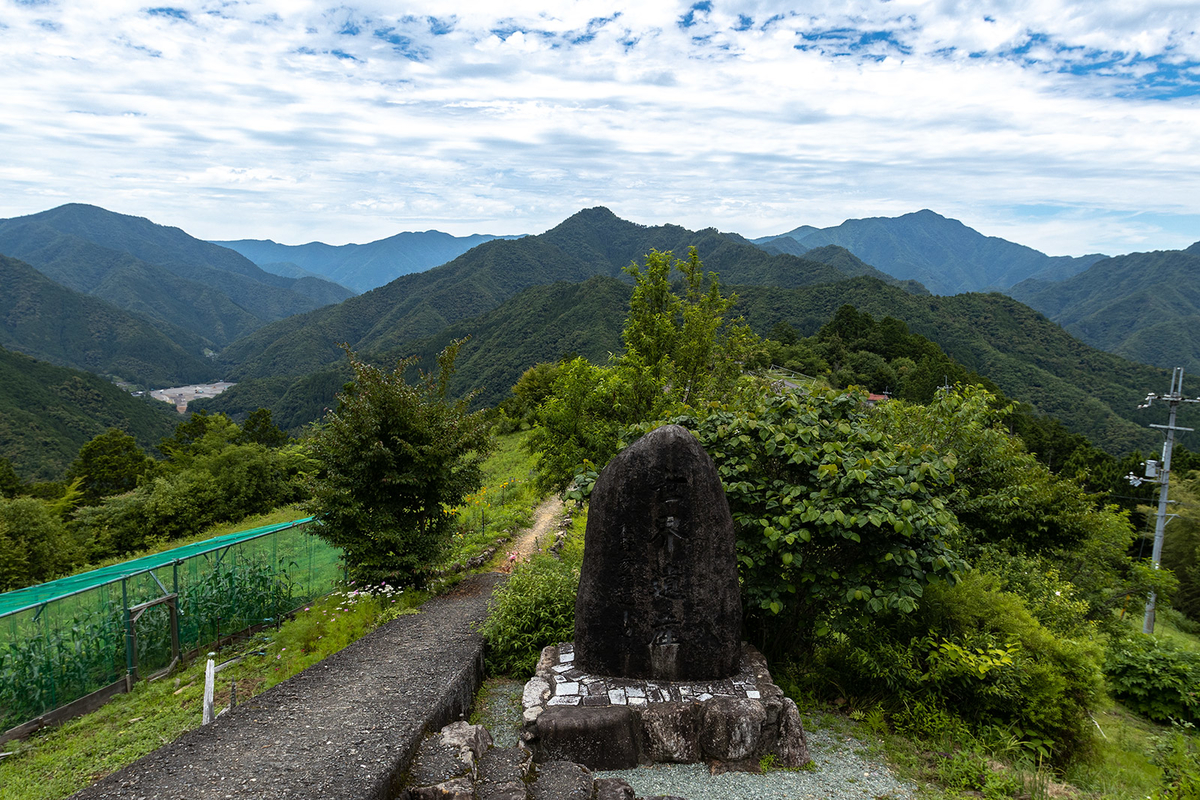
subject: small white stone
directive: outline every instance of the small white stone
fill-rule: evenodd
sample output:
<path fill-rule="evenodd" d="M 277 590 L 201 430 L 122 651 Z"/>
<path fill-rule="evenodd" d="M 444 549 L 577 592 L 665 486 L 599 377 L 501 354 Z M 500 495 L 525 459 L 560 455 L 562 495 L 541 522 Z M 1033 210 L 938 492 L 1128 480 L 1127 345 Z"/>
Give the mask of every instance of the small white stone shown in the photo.
<path fill-rule="evenodd" d="M 746 693 L 747 698 L 754 699 L 761 699 L 761 693 L 756 690 L 747 690 Z"/>
<path fill-rule="evenodd" d="M 575 655 L 573 652 L 565 652 L 560 654 L 559 661 L 562 663 L 569 663 L 574 661 Z"/>
<path fill-rule="evenodd" d="M 523 713 L 523 720 L 527 723 L 534 723 L 544 710 L 544 706 L 538 705 L 527 709 Z"/>
<path fill-rule="evenodd" d="M 523 692 L 522 703 L 525 708 L 529 708 L 540 704 L 544 698 L 548 695 L 550 688 L 549 682 L 539 677 L 535 677 L 526 682 Z"/>
<path fill-rule="evenodd" d="M 579 684 L 575 682 L 565 682 L 558 684 L 555 690 L 556 696 L 569 695 L 579 695 Z"/>
<path fill-rule="evenodd" d="M 623 690 L 619 689 L 610 689 L 608 695 L 610 703 L 614 705 L 627 705 L 626 696 Z"/>
<path fill-rule="evenodd" d="M 646 698 L 642 697 L 635 697 L 631 696 L 628 701 L 629 705 L 634 706 L 641 706 L 647 704 Z"/>
<path fill-rule="evenodd" d="M 579 704 L 581 699 L 578 695 L 573 696 L 557 696 L 553 697 L 548 701 L 547 705 L 552 706 L 556 706 L 569 705 L 573 706 Z"/>
<path fill-rule="evenodd" d="M 638 687 L 628 687 L 626 690 L 627 697 L 631 698 L 645 698 L 645 693 L 643 689 Z"/>
<path fill-rule="evenodd" d="M 570 670 L 572 666 L 568 664 L 566 665 L 560 664 L 552 668 L 553 671 L 560 674 Z"/>
<path fill-rule="evenodd" d="M 697 699 L 703 702 L 712 699 L 713 695 L 706 692 L 699 695 Z"/>

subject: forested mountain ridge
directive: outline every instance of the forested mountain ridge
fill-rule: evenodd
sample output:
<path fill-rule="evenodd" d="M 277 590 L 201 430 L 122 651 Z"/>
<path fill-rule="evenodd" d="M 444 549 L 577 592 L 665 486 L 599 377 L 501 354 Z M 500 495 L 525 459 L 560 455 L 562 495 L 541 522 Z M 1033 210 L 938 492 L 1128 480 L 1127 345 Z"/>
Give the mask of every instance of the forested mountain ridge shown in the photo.
<path fill-rule="evenodd" d="M 217 365 L 200 356 L 201 341 L 191 334 L 178 330 L 170 337 L 143 319 L 98 298 L 79 293 L 57 283 L 29 265 L 12 258 L 0 256 L 0 345 L 55 364 L 105 375 L 113 375 L 140 385 L 159 386 L 208 380 L 217 376 Z"/>
<path fill-rule="evenodd" d="M 363 244 L 330 245 L 318 241 L 300 245 L 283 245 L 270 240 L 249 239 L 211 242 L 240 253 L 264 269 L 279 274 L 292 274 L 284 265 L 290 264 L 307 273 L 316 274 L 361 293 L 382 286 L 402 275 L 424 271 L 445 263 L 478 245 L 499 238 L 511 239 L 521 237 L 480 234 L 458 237 L 435 230 L 420 232 L 403 232 L 387 238 Z"/>
<path fill-rule="evenodd" d="M 929 209 L 894 217 L 880 217 L 848 220 L 837 226 L 821 229 L 804 226 L 783 234 L 755 239 L 757 245 L 781 249 L 788 246 L 783 240 L 789 239 L 808 249 L 832 244 L 844 247 L 862 260 L 899 279 L 919 281 L 935 294 L 1004 289 L 1029 278 L 1059 280 L 1084 269 L 1105 256 L 1052 257 L 1034 249 L 996 237 L 985 236 L 957 220 L 944 217 Z"/>
<path fill-rule="evenodd" d="M 1183 365 L 1191 374 L 1200 371 L 1200 247 L 1193 245 L 1189 250 L 1136 253 L 1101 260 L 1082 273 L 1060 282 L 1026 281 L 1008 290 L 1010 295 L 1043 313 L 1088 344 L 1133 360 L 1167 369 Z"/>
<path fill-rule="evenodd" d="M 25 261 L 67 287 L 102 297 L 125 310 L 144 315 L 171 336 L 170 328 L 183 328 L 219 347 L 269 322 L 346 299 L 352 292 L 327 281 L 311 278 L 288 278 L 267 273 L 236 252 L 196 239 L 177 228 L 158 225 L 146 219 L 113 213 L 94 206 L 70 204 L 37 214 L 0 221 L 0 252 Z"/>
<path fill-rule="evenodd" d="M 994 381 L 1005 393 L 1061 420 L 1070 431 L 1084 434 L 1113 454 L 1156 449 L 1159 436 L 1145 425 L 1154 419 L 1136 409 L 1144 394 L 1169 384 L 1167 372 L 1096 350 L 1076 340 L 1044 316 L 999 293 L 948 296 L 914 296 L 867 276 L 805 287 L 725 286 L 741 298 L 735 308 L 761 335 L 785 321 L 803 335 L 815 334 L 846 303 L 880 319 L 891 315 L 934 342 L 961 365 Z M 581 284 L 562 283 L 531 287 L 484 314 L 454 324 L 434 335 L 377 351 L 362 349 L 361 355 L 382 364 L 407 355 L 419 355 L 423 367 L 430 368 L 438 351 L 455 338 L 471 337 L 462 348 L 450 391 L 458 396 L 479 389 L 477 404 L 493 405 L 503 399 L 522 372 L 534 364 L 576 354 L 600 364 L 622 349 L 620 332 L 631 289 L 628 284 L 610 276 L 596 276 Z M 319 418 L 349 375 L 342 362 L 300 378 L 249 379 L 202 405 L 210 410 L 242 415 L 260 406 L 270 407 L 278 423 L 292 429 Z"/>
<path fill-rule="evenodd" d="M 401 344 L 436 334 L 451 324 L 483 314 L 528 287 L 565 281 L 577 284 L 595 275 L 622 276 L 623 267 L 654 249 L 684 254 L 689 246 L 697 246 L 707 269 L 719 273 L 722 282 L 799 286 L 842 280 L 846 274 L 823 262 L 785 255 L 769 255 L 739 237 L 722 234 L 713 229 L 693 232 L 678 226 L 647 227 L 620 219 L 605 208 L 584 209 L 544 234 L 513 240 L 493 240 L 477 247 L 450 262 L 426 272 L 402 276 L 387 285 L 334 306 L 277 322 L 227 347 L 220 357 L 234 380 L 311 373 L 341 359 L 340 342 L 365 352 L 389 352 Z M 846 259 L 854 268 L 875 271 Z"/>
<path fill-rule="evenodd" d="M 147 451 L 170 434 L 181 419 L 170 405 L 147 398 L 136 398 L 97 375 L 56 366 L 0 347 L 0 454 L 9 460 L 20 477 L 26 480 L 59 480 L 84 443 L 112 427 L 127 431 Z"/>

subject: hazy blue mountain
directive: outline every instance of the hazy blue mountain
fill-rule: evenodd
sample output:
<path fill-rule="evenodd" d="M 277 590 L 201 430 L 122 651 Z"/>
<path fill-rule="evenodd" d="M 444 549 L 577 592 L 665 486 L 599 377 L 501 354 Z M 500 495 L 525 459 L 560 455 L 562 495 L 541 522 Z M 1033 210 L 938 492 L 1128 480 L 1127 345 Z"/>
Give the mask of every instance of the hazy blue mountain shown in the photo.
<path fill-rule="evenodd" d="M 1183 366 L 1190 373 L 1200 372 L 1200 249 L 1194 245 L 1189 250 L 1136 253 L 1101 260 L 1083 272 L 1061 282 L 1025 281 L 1010 289 L 1009 294 L 1043 313 L 1084 342 L 1130 359 L 1164 368 Z"/>
<path fill-rule="evenodd" d="M 500 237 L 484 234 L 457 237 L 435 230 L 422 232 L 403 232 L 387 238 L 364 244 L 349 244 L 338 246 L 317 242 L 300 245 L 283 245 L 270 240 L 253 240 L 219 241 L 214 243 L 237 251 L 266 270 L 282 275 L 296 275 L 287 264 L 361 292 L 382 286 L 402 275 L 424 271 L 452 260 L 476 246 L 498 238 L 521 238 L 513 236 Z"/>
<path fill-rule="evenodd" d="M 177 330 L 174 337 L 168 336 L 145 320 L 98 298 L 79 293 L 57 283 L 29 265 L 15 259 L 0 256 L 0 345 L 58 365 L 119 377 L 139 385 L 159 387 L 207 380 L 217 377 L 217 364 L 199 356 L 201 342 L 191 334 Z"/>
<path fill-rule="evenodd" d="M 776 237 L 764 237 L 753 241 L 761 246 L 773 246 L 773 239 L 790 238 L 807 248 L 838 244 L 878 269 L 899 279 L 918 281 L 935 294 L 955 294 L 961 292 L 1005 289 L 1029 278 L 1060 280 L 1085 269 L 1106 256 L 1052 257 L 1034 249 L 998 238 L 985 236 L 961 223 L 926 210 L 895 217 L 882 217 L 848 220 L 840 225 L 823 229 L 804 226 Z"/>
<path fill-rule="evenodd" d="M 1197 241 L 1184 250 L 1186 252 L 1200 255 L 1200 241 Z"/>
<path fill-rule="evenodd" d="M 171 433 L 180 418 L 171 405 L 145 397 L 136 398 L 113 384 L 95 375 L 50 364 L 0 347 L 0 456 L 8 459 L 21 477 L 27 480 L 58 480 L 84 443 L 114 426 L 133 436 L 143 448 L 150 449 Z"/>
<path fill-rule="evenodd" d="M 113 213 L 93 206 L 70 204 L 37 214 L 0 221 L 0 252 L 22 259 L 64 285 L 100 297 L 162 325 L 186 331 L 221 346 L 266 323 L 343 300 L 354 294 L 343 287 L 314 277 L 290 278 L 268 273 L 234 251 L 193 238 L 181 230 L 155 224 L 146 219 Z"/>
<path fill-rule="evenodd" d="M 338 343 L 346 342 L 359 351 L 384 352 L 434 334 L 455 323 L 485 313 L 526 288 L 562 281 L 577 283 L 596 275 L 623 277 L 623 267 L 654 249 L 684 255 L 689 246 L 696 246 L 707 269 L 719 273 L 722 283 L 761 284 L 794 287 L 842 280 L 846 274 L 823 262 L 786 255 L 770 255 L 738 236 L 727 235 L 711 229 L 695 232 L 678 226 L 644 226 L 622 220 L 603 207 L 577 213 L 546 233 L 513 240 L 497 239 L 474 248 L 450 262 L 425 272 L 410 274 L 337 305 L 277 322 L 230 345 L 221 355 L 234 380 L 311 373 L 343 358 Z M 878 275 L 870 266 L 855 266 Z"/>

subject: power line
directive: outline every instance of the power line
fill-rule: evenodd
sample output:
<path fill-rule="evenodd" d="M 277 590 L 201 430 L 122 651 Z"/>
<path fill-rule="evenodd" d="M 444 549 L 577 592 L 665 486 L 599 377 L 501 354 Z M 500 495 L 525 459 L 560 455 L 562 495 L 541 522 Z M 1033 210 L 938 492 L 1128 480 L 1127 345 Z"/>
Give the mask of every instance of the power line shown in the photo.
<path fill-rule="evenodd" d="M 1165 401 L 1169 408 L 1168 425 L 1149 425 L 1166 431 L 1166 438 L 1163 447 L 1161 463 L 1150 459 L 1145 462 L 1145 478 L 1131 474 L 1126 477 L 1135 488 L 1147 479 L 1159 483 L 1159 498 L 1152 555 L 1152 567 L 1158 570 L 1162 551 L 1167 514 L 1170 466 L 1176 431 L 1192 431 L 1192 428 L 1180 427 L 1175 425 L 1178 407 L 1182 403 L 1200 403 L 1200 398 L 1191 399 L 1182 397 L 1183 367 L 1176 367 L 1173 372 L 1171 390 L 1167 395 L 1148 394 L 1145 403 L 1139 409 L 1149 408 L 1155 400 Z M 1151 591 L 1146 606 L 1143 628 L 1143 633 L 1153 633 L 1156 613 L 1156 593 Z"/>

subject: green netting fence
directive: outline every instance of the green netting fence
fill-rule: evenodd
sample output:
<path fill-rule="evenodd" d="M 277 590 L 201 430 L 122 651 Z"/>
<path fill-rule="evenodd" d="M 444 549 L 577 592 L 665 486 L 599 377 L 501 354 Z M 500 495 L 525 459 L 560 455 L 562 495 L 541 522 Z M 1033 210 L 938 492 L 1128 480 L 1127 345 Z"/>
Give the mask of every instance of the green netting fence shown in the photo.
<path fill-rule="evenodd" d="M 309 518 L 230 534 L 17 591 L 0 594 L 0 733 L 39 719 L 50 712 L 129 689 L 133 681 L 163 675 L 187 652 L 216 643 L 223 637 L 274 621 L 302 604 L 330 592 L 343 575 L 342 551 L 309 532 L 313 519 Z"/>

